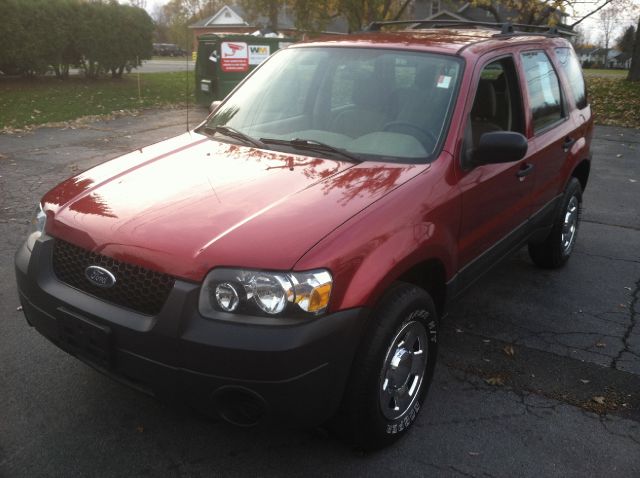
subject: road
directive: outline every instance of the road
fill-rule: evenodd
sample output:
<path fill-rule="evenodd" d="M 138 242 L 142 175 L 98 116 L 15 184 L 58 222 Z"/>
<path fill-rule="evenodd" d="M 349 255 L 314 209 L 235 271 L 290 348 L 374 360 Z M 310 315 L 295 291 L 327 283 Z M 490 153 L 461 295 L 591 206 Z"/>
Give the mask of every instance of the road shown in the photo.
<path fill-rule="evenodd" d="M 583 221 L 574 255 L 564 269 L 557 271 L 536 270 L 523 250 L 494 269 L 455 305 L 444 323 L 439 361 L 433 386 L 411 434 L 394 447 L 372 454 L 357 454 L 321 430 L 293 431 L 270 429 L 243 430 L 211 422 L 187 410 L 172 408 L 122 386 L 59 350 L 27 325 L 18 304 L 13 274 L 13 253 L 24 238 L 28 220 L 42 194 L 66 176 L 141 146 L 185 131 L 184 111 L 147 111 L 143 115 L 93 123 L 81 129 L 40 129 L 24 135 L 0 135 L 0 310 L 0 477 L 98 476 L 404 476 L 494 476 L 623 477 L 640 476 L 640 233 L 640 131 L 608 127 L 596 128 L 592 176 L 585 195 Z M 191 112 L 191 119 L 205 115 L 202 109 Z"/>
<path fill-rule="evenodd" d="M 191 73 L 195 68 L 195 62 L 189 58 L 188 64 L 185 56 L 180 58 L 170 59 L 165 59 L 143 60 L 142 66 L 131 71 L 132 75 L 137 72 L 144 73 L 154 73 L 177 72 L 187 71 L 187 65 Z M 82 75 L 82 71 L 78 68 L 70 68 L 70 75 Z"/>
<path fill-rule="evenodd" d="M 133 74 L 138 71 L 141 73 L 151 73 L 170 72 L 183 71 L 187 70 L 187 65 L 190 71 L 193 71 L 196 63 L 189 58 L 188 64 L 186 58 L 186 57 L 179 58 L 162 60 L 158 59 L 154 60 L 144 60 L 143 64 L 140 68 L 133 70 Z"/>

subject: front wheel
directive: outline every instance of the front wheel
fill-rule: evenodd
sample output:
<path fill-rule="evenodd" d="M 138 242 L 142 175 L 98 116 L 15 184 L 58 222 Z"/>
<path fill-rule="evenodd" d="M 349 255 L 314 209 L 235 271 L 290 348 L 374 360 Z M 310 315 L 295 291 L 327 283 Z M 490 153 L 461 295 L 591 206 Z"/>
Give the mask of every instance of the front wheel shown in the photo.
<path fill-rule="evenodd" d="M 334 425 L 356 448 L 368 450 L 379 449 L 392 443 L 405 434 L 417 417 L 432 379 L 437 353 L 437 313 L 431 297 L 423 290 L 407 283 L 397 283 L 387 294 L 376 311 L 354 363 L 341 411 Z"/>
<path fill-rule="evenodd" d="M 530 257 L 537 266 L 545 268 L 559 268 L 567 262 L 575 246 L 580 220 L 582 200 L 582 191 L 581 184 L 576 178 L 572 178 L 565 190 L 559 212 L 555 219 L 549 236 L 541 243 L 529 243 L 528 248 Z"/>

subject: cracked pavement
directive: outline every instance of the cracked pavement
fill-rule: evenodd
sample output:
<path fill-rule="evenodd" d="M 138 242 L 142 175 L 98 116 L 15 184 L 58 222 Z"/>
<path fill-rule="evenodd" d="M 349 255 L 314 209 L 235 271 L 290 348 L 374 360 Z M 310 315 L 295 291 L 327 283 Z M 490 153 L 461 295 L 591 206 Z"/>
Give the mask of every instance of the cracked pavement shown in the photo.
<path fill-rule="evenodd" d="M 640 252 L 640 131 L 597 126 L 591 179 L 584 197 L 584 215 L 574 256 L 560 272 L 535 269 L 524 249 L 491 271 L 451 308 L 443 327 L 437 373 L 422 413 L 409 436 L 390 449 L 365 455 L 353 452 L 321 430 L 295 431 L 262 428 L 249 431 L 214 423 L 185 410 L 172 408 L 113 382 L 55 347 L 27 325 L 18 307 L 13 271 L 13 254 L 25 236 L 28 221 L 40 196 L 61 180 L 81 170 L 141 146 L 185 131 L 185 110 L 151 110 L 140 115 L 93 123 L 77 129 L 44 128 L 20 135 L 0 135 L 0 362 L 0 476 L 334 476 L 594 476 L 640 476 Z M 191 118 L 203 118 L 205 110 L 191 111 Z"/>

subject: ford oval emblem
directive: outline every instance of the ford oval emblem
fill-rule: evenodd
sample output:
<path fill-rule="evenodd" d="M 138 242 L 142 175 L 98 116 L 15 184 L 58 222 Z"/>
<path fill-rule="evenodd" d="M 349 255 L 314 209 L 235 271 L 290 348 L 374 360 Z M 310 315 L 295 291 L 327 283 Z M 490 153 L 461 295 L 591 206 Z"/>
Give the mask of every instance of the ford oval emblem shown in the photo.
<path fill-rule="evenodd" d="M 110 288 L 114 286 L 116 282 L 116 278 L 111 272 L 104 268 L 97 266 L 90 266 L 85 269 L 85 275 L 88 280 L 94 285 L 98 287 L 105 288 Z"/>

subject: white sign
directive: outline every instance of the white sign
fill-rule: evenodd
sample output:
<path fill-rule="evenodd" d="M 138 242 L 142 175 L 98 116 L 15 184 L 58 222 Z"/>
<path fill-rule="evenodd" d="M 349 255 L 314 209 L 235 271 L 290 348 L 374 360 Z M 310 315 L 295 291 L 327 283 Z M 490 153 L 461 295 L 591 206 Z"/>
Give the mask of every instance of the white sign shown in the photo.
<path fill-rule="evenodd" d="M 246 72 L 249 68 L 249 58 L 247 44 L 243 42 L 221 42 L 221 55 L 220 64 L 223 72 Z"/>
<path fill-rule="evenodd" d="M 268 58 L 270 55 L 270 46 L 266 45 L 251 45 L 248 47 L 249 51 L 249 65 L 258 65 Z"/>

